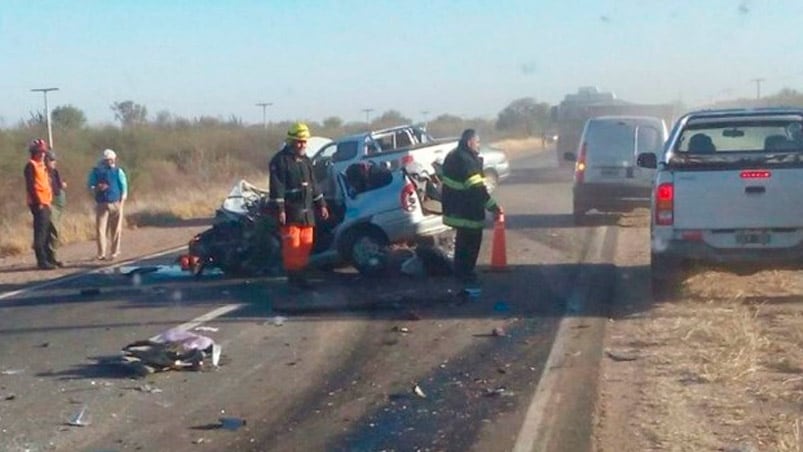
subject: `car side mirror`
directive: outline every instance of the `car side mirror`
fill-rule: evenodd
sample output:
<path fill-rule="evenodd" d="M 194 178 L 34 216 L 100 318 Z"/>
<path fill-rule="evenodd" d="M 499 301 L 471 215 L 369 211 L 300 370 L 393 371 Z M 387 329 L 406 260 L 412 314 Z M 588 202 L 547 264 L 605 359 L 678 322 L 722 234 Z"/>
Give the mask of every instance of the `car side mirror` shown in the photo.
<path fill-rule="evenodd" d="M 572 162 L 576 161 L 576 154 L 572 152 L 565 152 L 563 155 L 564 160 L 568 161 L 572 161 Z"/>
<path fill-rule="evenodd" d="M 657 169 L 657 158 L 656 154 L 652 153 L 642 153 L 637 156 L 637 166 L 642 168 L 653 169 Z"/>

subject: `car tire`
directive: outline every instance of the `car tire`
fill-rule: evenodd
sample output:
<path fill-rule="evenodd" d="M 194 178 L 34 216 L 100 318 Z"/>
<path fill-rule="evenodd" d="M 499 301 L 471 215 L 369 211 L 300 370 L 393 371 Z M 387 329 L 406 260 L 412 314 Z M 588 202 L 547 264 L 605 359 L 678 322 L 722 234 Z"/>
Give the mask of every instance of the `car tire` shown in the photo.
<path fill-rule="evenodd" d="M 377 229 L 371 228 L 361 228 L 351 232 L 347 238 L 345 250 L 347 254 L 346 260 L 352 264 L 362 275 L 369 276 L 377 276 L 383 273 L 385 269 L 388 252 L 388 247 L 389 243 L 387 237 L 382 232 Z"/>
<path fill-rule="evenodd" d="M 497 188 L 499 184 L 499 177 L 495 170 L 486 170 L 484 177 L 486 189 L 489 194 L 494 192 Z"/>

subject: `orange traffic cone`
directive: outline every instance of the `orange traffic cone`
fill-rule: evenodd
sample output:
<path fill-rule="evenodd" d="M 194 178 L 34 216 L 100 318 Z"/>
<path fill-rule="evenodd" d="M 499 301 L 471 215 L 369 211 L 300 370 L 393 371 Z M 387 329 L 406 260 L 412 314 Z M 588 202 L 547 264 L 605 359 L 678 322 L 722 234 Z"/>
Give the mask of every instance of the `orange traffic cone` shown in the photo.
<path fill-rule="evenodd" d="M 507 265 L 506 250 L 505 227 L 505 223 L 504 214 L 498 216 L 498 219 L 495 221 L 494 226 L 492 246 L 491 265 L 490 264 L 491 271 L 504 271 L 508 270 Z"/>

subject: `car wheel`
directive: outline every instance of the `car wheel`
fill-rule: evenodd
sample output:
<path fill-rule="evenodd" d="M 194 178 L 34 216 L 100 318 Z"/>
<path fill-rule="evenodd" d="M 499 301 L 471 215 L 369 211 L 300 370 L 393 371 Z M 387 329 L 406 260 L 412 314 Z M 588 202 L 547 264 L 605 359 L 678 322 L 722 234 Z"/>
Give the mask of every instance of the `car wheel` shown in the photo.
<path fill-rule="evenodd" d="M 499 182 L 499 178 L 497 174 L 494 170 L 487 170 L 484 177 L 485 183 L 486 188 L 488 193 L 493 193 L 498 186 Z"/>
<path fill-rule="evenodd" d="M 372 276 L 380 274 L 384 271 L 388 252 L 388 241 L 384 234 L 375 229 L 362 229 L 354 232 L 349 241 L 348 250 L 349 255 L 348 259 L 352 264 L 361 274 Z"/>

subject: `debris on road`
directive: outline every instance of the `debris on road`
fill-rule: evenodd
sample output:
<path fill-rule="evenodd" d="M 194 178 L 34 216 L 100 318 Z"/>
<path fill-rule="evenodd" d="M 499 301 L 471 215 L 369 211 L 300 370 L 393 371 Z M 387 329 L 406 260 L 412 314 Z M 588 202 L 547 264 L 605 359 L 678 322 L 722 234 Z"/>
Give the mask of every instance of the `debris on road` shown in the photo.
<path fill-rule="evenodd" d="M 79 411 L 68 420 L 67 424 L 71 426 L 75 426 L 82 427 L 88 426 L 90 424 L 88 420 L 87 411 L 87 406 L 83 406 Z"/>
<path fill-rule="evenodd" d="M 212 367 L 218 367 L 221 351 L 220 345 L 215 343 L 211 338 L 176 328 L 167 331 L 151 339 L 132 343 L 123 348 L 123 363 L 133 368 L 140 374 L 147 374 L 170 370 L 202 370 L 208 367 L 207 360 L 211 358 Z"/>
<path fill-rule="evenodd" d="M 503 396 L 507 397 L 511 397 L 515 395 L 515 393 L 508 391 L 505 387 L 501 386 L 496 388 L 486 388 L 484 395 L 487 397 L 499 397 Z"/>
<path fill-rule="evenodd" d="M 12 394 L 9 394 L 3 398 L 6 401 L 12 401 L 16 399 L 16 394 L 10 393 Z"/>
<path fill-rule="evenodd" d="M 276 326 L 283 326 L 284 324 L 287 320 L 287 318 L 282 316 L 277 316 L 272 319 L 268 322 Z"/>
<path fill-rule="evenodd" d="M 150 384 L 147 384 L 140 386 L 136 389 L 142 392 L 151 393 L 161 393 L 164 391 L 163 390 L 157 387 L 149 385 Z"/>
<path fill-rule="evenodd" d="M 199 326 L 193 329 L 196 331 L 213 332 L 218 332 L 220 328 L 205 326 Z"/>
<path fill-rule="evenodd" d="M 403 334 L 407 334 L 410 332 L 409 328 L 405 327 L 395 326 L 391 329 L 395 332 L 401 333 Z"/>
<path fill-rule="evenodd" d="M 427 398 L 426 394 L 424 392 L 421 387 L 417 384 L 415 384 L 413 388 L 413 391 L 418 397 L 423 398 Z"/>
<path fill-rule="evenodd" d="M 0 375 L 17 375 L 22 374 L 24 373 L 24 369 L 8 369 L 0 371 Z"/>
<path fill-rule="evenodd" d="M 608 357 L 614 361 L 619 362 L 625 362 L 638 360 L 639 356 L 635 353 L 616 352 L 609 350 L 604 351 Z"/>
<path fill-rule="evenodd" d="M 240 418 L 234 417 L 221 417 L 219 420 L 220 424 L 220 428 L 231 431 L 235 431 L 242 427 L 242 426 L 246 425 L 246 420 Z"/>
<path fill-rule="evenodd" d="M 502 337 L 506 336 L 506 333 L 504 329 L 500 327 L 495 327 L 492 331 L 492 336 L 497 337 Z"/>

